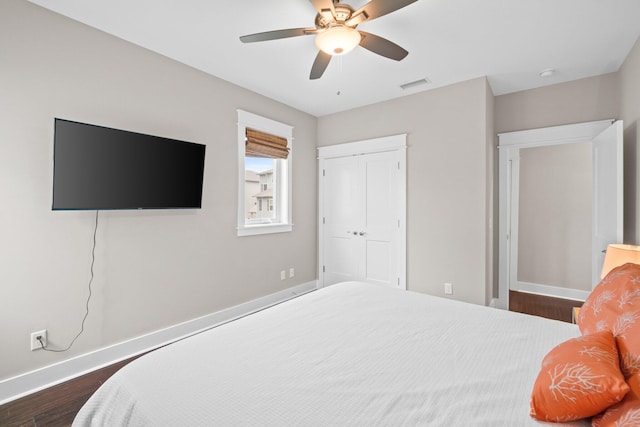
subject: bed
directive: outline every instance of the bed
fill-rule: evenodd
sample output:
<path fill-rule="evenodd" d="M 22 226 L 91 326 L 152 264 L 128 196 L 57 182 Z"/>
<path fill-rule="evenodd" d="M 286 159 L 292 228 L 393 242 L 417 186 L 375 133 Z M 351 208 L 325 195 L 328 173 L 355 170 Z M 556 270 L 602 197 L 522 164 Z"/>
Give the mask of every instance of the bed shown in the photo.
<path fill-rule="evenodd" d="M 534 426 L 547 425 L 528 416 L 531 390 L 546 352 L 560 343 L 580 335 L 577 325 L 358 282 L 346 282 L 315 291 L 220 326 L 147 354 L 126 366 L 113 376 L 94 394 L 77 415 L 74 426 L 386 426 Z M 590 425 L 589 421 L 575 421 L 564 425 Z"/>

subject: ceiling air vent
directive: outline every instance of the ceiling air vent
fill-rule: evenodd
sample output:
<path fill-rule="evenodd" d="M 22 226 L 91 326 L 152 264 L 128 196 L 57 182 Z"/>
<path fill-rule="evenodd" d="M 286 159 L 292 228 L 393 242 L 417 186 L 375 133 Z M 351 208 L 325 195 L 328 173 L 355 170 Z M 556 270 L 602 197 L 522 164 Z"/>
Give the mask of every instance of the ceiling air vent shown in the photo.
<path fill-rule="evenodd" d="M 400 87 L 404 90 L 410 89 L 418 86 L 423 85 L 430 83 L 430 80 L 426 78 L 423 78 L 418 80 L 400 85 Z"/>

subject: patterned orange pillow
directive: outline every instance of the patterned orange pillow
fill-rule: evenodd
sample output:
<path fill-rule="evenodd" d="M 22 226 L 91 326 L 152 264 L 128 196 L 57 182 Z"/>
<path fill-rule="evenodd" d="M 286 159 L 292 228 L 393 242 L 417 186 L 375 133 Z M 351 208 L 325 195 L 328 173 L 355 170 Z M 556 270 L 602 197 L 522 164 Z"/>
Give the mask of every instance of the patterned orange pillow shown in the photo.
<path fill-rule="evenodd" d="M 602 331 L 591 335 L 582 336 L 563 342 L 551 350 L 543 359 L 542 368 L 534 384 L 530 402 L 530 416 L 542 421 L 559 422 L 570 421 L 593 416 L 622 400 L 629 389 L 619 368 L 619 360 L 614 337 L 610 331 Z"/>
<path fill-rule="evenodd" d="M 609 408 L 602 414 L 593 418 L 592 423 L 592 427 L 620 427 L 627 426 L 629 427 L 640 426 L 640 375 L 636 374 L 627 381 L 630 388 L 629 392 L 621 402 Z"/>
<path fill-rule="evenodd" d="M 619 350 L 622 370 L 626 378 L 640 371 L 640 265 L 627 263 L 612 270 L 595 288 L 583 305 L 578 318 L 578 324 L 583 335 L 590 334 L 598 331 L 609 330 L 614 334 Z"/>

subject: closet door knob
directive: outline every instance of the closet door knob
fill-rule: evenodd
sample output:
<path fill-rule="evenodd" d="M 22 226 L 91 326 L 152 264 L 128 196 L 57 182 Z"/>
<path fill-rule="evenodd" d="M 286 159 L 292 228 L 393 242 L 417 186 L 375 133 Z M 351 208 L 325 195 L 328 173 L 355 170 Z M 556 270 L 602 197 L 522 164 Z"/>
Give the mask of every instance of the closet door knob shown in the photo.
<path fill-rule="evenodd" d="M 361 230 L 358 234 L 361 236 L 363 236 L 367 234 L 366 232 L 362 231 Z"/>

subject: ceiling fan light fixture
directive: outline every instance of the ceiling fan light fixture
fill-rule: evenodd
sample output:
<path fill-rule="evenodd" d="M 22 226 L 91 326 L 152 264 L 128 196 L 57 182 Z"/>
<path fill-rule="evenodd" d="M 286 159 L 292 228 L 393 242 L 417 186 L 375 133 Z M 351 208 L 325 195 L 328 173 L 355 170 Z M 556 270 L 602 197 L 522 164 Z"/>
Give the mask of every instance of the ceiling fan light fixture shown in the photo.
<path fill-rule="evenodd" d="M 354 49 L 361 41 L 361 36 L 359 32 L 353 28 L 342 25 L 337 25 L 328 28 L 317 35 L 315 41 L 317 47 L 324 52 L 330 55 L 342 55 L 347 53 Z"/>

